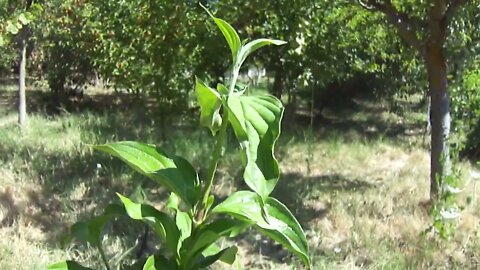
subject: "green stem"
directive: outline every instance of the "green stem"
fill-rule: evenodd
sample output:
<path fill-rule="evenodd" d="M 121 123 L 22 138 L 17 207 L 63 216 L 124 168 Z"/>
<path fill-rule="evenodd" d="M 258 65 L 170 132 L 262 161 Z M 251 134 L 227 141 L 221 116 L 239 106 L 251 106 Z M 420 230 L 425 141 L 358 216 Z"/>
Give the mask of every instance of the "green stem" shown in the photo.
<path fill-rule="evenodd" d="M 232 69 L 232 72 L 230 80 L 230 84 L 229 93 L 231 94 L 233 93 L 235 89 L 236 81 L 237 81 L 240 67 L 238 67 L 238 68 L 234 65 Z"/>
<path fill-rule="evenodd" d="M 206 178 L 206 183 L 203 195 L 202 203 L 200 212 L 205 211 L 205 210 L 213 183 L 218 162 L 222 154 L 222 150 L 224 143 L 227 131 L 228 123 L 228 109 L 224 107 L 224 111 L 222 119 L 222 124 L 219 132 L 216 137 L 216 141 Z M 203 220 L 206 213 L 202 213 L 201 219 Z"/>
<path fill-rule="evenodd" d="M 104 263 L 106 267 L 106 270 L 111 270 L 110 266 L 109 265 L 108 261 L 102 248 L 100 247 L 102 246 L 98 246 L 98 247 L 102 260 Z"/>

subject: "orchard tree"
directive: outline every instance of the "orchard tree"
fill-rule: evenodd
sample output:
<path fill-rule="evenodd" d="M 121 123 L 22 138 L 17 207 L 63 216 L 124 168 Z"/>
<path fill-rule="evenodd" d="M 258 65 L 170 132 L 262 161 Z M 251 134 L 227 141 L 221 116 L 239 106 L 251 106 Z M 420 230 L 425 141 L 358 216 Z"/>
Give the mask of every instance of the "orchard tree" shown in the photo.
<path fill-rule="evenodd" d="M 330 85 L 341 84 L 357 76 L 361 78 L 374 77 L 382 81 L 389 80 L 389 85 L 381 85 L 381 94 L 391 95 L 394 91 L 390 90 L 402 88 L 401 92 L 411 92 L 410 88 L 416 88 L 418 84 L 411 84 L 412 79 L 399 85 L 400 80 L 391 80 L 391 77 L 401 72 L 410 78 L 417 78 L 418 64 L 411 53 L 400 55 L 401 41 L 393 34 L 393 30 L 381 23 L 383 19 L 381 14 L 373 14 L 369 11 L 353 8 L 349 1 L 334 1 L 326 0 L 310 1 L 306 0 L 292 1 L 231 0 L 227 1 L 212 2 L 211 6 L 228 15 L 234 26 L 250 36 L 276 36 L 288 41 L 286 45 L 276 50 L 267 48 L 263 54 L 253 55 L 253 61 L 258 62 L 272 72 L 273 82 L 272 93 L 278 97 L 287 92 L 290 98 L 295 95 L 295 88 L 299 91 L 312 90 L 317 99 L 323 95 L 323 91 Z M 253 27 L 248 26 L 245 22 L 255 22 Z M 325 95 L 325 102 L 331 102 L 330 97 Z"/>
<path fill-rule="evenodd" d="M 207 81 L 216 80 L 225 75 L 228 65 L 224 59 L 228 54 L 223 51 L 224 45 L 214 40 L 213 36 L 218 34 L 214 27 L 205 28 L 204 21 L 208 18 L 197 4 L 190 2 L 168 2 L 162 3 L 139 1 L 105 1 L 51 0 L 45 6 L 46 14 L 42 17 L 41 26 L 44 30 L 40 38 L 43 48 L 43 64 L 51 90 L 62 95 L 70 84 L 80 85 L 88 82 L 94 75 L 98 75 L 117 90 L 133 92 L 138 97 L 154 98 L 155 102 L 153 107 L 160 117 L 161 125 L 165 124 L 166 116 L 186 111 L 187 106 L 183 106 L 188 100 L 188 89 L 192 89 L 193 74 L 206 77 Z"/>
<path fill-rule="evenodd" d="M 451 77 L 454 81 L 450 88 L 451 94 L 453 122 L 452 129 L 457 140 L 452 143 L 457 143 L 461 150 L 463 155 L 473 158 L 478 158 L 480 154 L 480 110 L 480 97 L 479 93 L 480 85 L 480 31 L 477 30 L 480 23 L 480 12 L 479 14 L 480 3 L 477 2 L 477 8 L 462 8 L 452 22 L 451 28 L 455 35 L 449 37 L 446 53 L 449 55 L 449 69 Z"/>
<path fill-rule="evenodd" d="M 35 17 L 41 10 L 41 5 L 35 4 L 33 0 L 28 0 L 24 1 L 4 1 L 0 2 L 0 7 L 3 13 L 0 19 L 2 21 L 2 25 L 0 33 L 0 46 L 7 46 L 12 40 L 18 44 L 19 57 L 18 64 L 19 114 L 18 122 L 20 127 L 24 127 L 26 123 L 26 76 L 27 54 L 27 48 L 31 34 L 30 24 L 31 24 Z"/>
<path fill-rule="evenodd" d="M 296 51 L 301 59 L 301 65 L 304 73 L 301 78 L 300 85 L 306 85 L 313 90 L 315 102 L 321 102 L 315 107 L 331 104 L 336 104 L 334 94 L 343 102 L 355 95 L 360 91 L 365 90 L 386 96 L 390 96 L 395 92 L 391 89 L 399 89 L 397 83 L 401 79 L 391 80 L 400 70 L 411 75 L 412 59 L 411 54 L 400 55 L 400 41 L 389 27 L 381 23 L 383 19 L 381 14 L 374 14 L 362 9 L 352 8 L 351 4 L 344 1 L 324 1 L 316 1 L 314 7 L 305 10 L 301 27 L 301 40 L 304 44 L 298 44 Z M 341 91 L 342 85 L 352 84 L 353 81 L 355 86 L 345 92 Z M 403 84 L 400 91 L 404 93 L 409 92 L 410 85 Z M 388 80 L 389 83 L 376 88 L 380 82 Z M 413 63 L 413 68 L 418 66 Z M 365 87 L 368 82 L 368 88 Z"/>
<path fill-rule="evenodd" d="M 84 4 L 86 8 L 91 9 L 91 20 L 88 24 L 92 35 L 96 37 L 93 48 L 94 56 L 94 65 L 105 78 L 110 78 L 115 87 L 119 89 L 125 89 L 140 93 L 145 93 L 154 98 L 156 102 L 157 108 L 163 122 L 167 115 L 186 107 L 181 105 L 187 100 L 188 89 L 193 89 L 192 81 L 193 77 L 192 67 L 199 60 L 199 47 L 196 42 L 196 31 L 207 17 L 205 15 L 199 16 L 201 10 L 196 4 L 185 1 L 164 2 L 146 1 L 110 1 L 94 0 Z"/>
<path fill-rule="evenodd" d="M 91 29 L 89 23 L 92 23 L 91 12 L 88 8 L 85 8 L 83 1 L 71 0 L 51 0 L 44 4 L 45 13 L 38 22 L 37 26 L 43 30 L 37 36 L 38 44 L 42 51 L 42 67 L 50 88 L 54 94 L 54 101 L 55 105 L 65 105 L 68 95 L 88 82 L 94 75 L 94 69 L 92 63 L 93 51 L 92 49 L 95 43 L 95 39 L 89 30 Z"/>
<path fill-rule="evenodd" d="M 452 20 L 458 9 L 469 6 L 473 9 L 474 0 L 449 0 L 415 1 L 367 0 L 358 0 L 359 4 L 366 9 L 382 13 L 388 22 L 393 25 L 400 37 L 410 46 L 416 50 L 421 57 L 426 68 L 427 78 L 429 87 L 428 92 L 430 99 L 431 149 L 430 197 L 434 200 L 438 199 L 442 181 L 449 173 L 450 168 L 449 155 L 449 145 L 448 140 L 450 132 L 450 100 L 448 88 L 448 78 L 447 59 L 445 53 L 447 39 L 449 35 L 456 35 L 449 28 Z"/>

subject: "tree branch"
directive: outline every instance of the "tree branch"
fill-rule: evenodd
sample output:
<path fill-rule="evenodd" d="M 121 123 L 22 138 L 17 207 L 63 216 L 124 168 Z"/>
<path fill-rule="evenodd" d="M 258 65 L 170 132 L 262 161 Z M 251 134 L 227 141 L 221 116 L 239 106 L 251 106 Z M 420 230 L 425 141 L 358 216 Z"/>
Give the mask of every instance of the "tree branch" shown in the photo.
<path fill-rule="evenodd" d="M 370 4 L 365 3 L 361 0 L 357 0 L 360 5 L 364 8 L 368 10 L 371 10 L 376 9 L 374 7 L 369 5 Z"/>
<path fill-rule="evenodd" d="M 428 20 L 430 36 L 429 39 L 429 43 L 438 43 L 442 46 L 445 41 L 446 37 L 447 30 L 448 24 L 446 17 L 447 5 L 446 0 L 435 0 L 433 4 L 428 12 Z"/>
<path fill-rule="evenodd" d="M 417 30 L 412 23 L 409 17 L 405 14 L 400 13 L 395 7 L 390 0 L 379 1 L 377 0 L 357 0 L 360 5 L 364 8 L 368 10 L 375 10 L 381 12 L 386 15 L 387 21 L 391 23 L 397 30 L 399 34 L 408 44 L 416 49 L 422 54 L 424 50 L 424 45 L 422 41 L 417 37 Z"/>
<path fill-rule="evenodd" d="M 33 4 L 33 0 L 27 0 L 26 5 L 26 6 L 25 10 L 28 11 L 28 10 Z"/>

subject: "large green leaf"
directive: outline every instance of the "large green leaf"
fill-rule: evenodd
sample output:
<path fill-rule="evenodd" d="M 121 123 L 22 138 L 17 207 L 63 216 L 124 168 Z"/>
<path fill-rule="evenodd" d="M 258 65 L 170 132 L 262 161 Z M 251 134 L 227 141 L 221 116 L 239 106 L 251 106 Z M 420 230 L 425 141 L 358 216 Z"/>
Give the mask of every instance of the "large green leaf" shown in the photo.
<path fill-rule="evenodd" d="M 109 220 L 104 216 L 94 218 L 89 221 L 81 221 L 74 224 L 71 228 L 71 233 L 73 237 L 79 240 L 87 242 L 95 246 L 100 246 L 101 240 L 101 234 L 104 224 Z"/>
<path fill-rule="evenodd" d="M 197 232 L 194 237 L 191 241 L 191 245 L 189 248 L 185 258 L 188 260 L 188 265 L 198 264 L 207 256 L 213 255 L 219 252 L 221 250 L 216 250 L 213 252 L 205 254 L 206 250 L 212 248 L 216 241 L 223 237 L 233 237 L 246 230 L 253 223 L 229 218 L 221 218 L 213 221 L 207 224 L 203 224 L 199 227 Z"/>
<path fill-rule="evenodd" d="M 180 251 L 184 243 L 183 242 L 191 236 L 192 230 L 192 217 L 188 213 L 181 210 L 180 207 L 180 200 L 175 193 L 171 193 L 167 202 L 167 207 L 175 211 L 175 222 L 177 227 L 180 234 L 177 243 L 177 254 L 181 255 Z"/>
<path fill-rule="evenodd" d="M 223 218 L 214 221 L 204 226 L 200 227 L 195 239 L 193 239 L 193 245 L 190 249 L 189 254 L 199 254 L 222 237 L 233 237 L 239 234 L 248 228 L 253 222 L 240 221 L 242 220 L 227 219 Z"/>
<path fill-rule="evenodd" d="M 145 204 L 140 204 L 132 202 L 130 199 L 119 194 L 118 195 L 125 207 L 127 213 L 131 218 L 136 220 L 140 220 L 150 225 L 156 233 L 166 241 L 166 245 L 169 250 L 174 254 L 179 255 L 177 247 L 180 237 L 180 233 L 175 223 L 170 216 L 156 209 L 152 206 Z"/>
<path fill-rule="evenodd" d="M 232 55 L 233 61 L 235 64 L 237 57 L 238 53 L 241 47 L 241 41 L 238 34 L 234 28 L 227 22 L 221 19 L 217 18 L 207 9 L 202 5 L 201 5 L 213 19 L 215 22 L 217 26 L 221 31 L 225 38 L 230 48 Z"/>
<path fill-rule="evenodd" d="M 220 204 L 213 209 L 211 213 L 222 213 L 230 215 L 241 220 L 245 220 L 249 222 L 254 222 L 256 227 L 264 234 L 269 237 L 278 242 L 295 254 L 302 260 L 305 265 L 310 265 L 309 252 L 304 232 L 296 219 L 286 207 L 276 199 L 268 197 L 263 204 L 260 197 L 255 193 L 248 191 L 240 191 L 233 194 Z"/>
<path fill-rule="evenodd" d="M 274 145 L 280 133 L 280 125 L 283 112 L 283 107 L 280 101 L 276 98 L 272 96 L 247 96 L 233 95 L 228 98 L 229 119 L 242 148 L 242 159 L 245 164 L 244 179 L 247 185 L 253 190 L 259 194 L 262 198 L 266 198 L 273 190 L 278 180 L 280 172 L 277 161 L 274 156 Z"/>
<path fill-rule="evenodd" d="M 207 86 L 204 82 L 197 78 L 196 79 L 196 86 L 195 88 L 201 112 L 200 119 L 200 124 L 210 129 L 213 135 L 219 130 L 221 126 L 222 120 L 220 113 L 221 103 L 221 97 L 217 91 Z"/>
<path fill-rule="evenodd" d="M 236 246 L 231 246 L 209 256 L 207 256 L 203 258 L 196 264 L 198 268 L 202 269 L 207 267 L 211 265 L 217 261 L 221 261 L 231 265 L 235 262 L 238 249 Z"/>
<path fill-rule="evenodd" d="M 267 221 L 270 226 L 262 229 L 265 235 L 277 241 L 299 256 L 299 257 L 306 265 L 310 265 L 309 250 L 304 231 L 298 221 L 286 206 L 276 199 L 269 197 L 265 205 L 267 216 Z"/>
<path fill-rule="evenodd" d="M 163 256 L 159 255 L 153 256 L 153 255 L 148 258 L 143 267 L 143 270 L 174 270 L 179 269 L 173 263 L 169 261 L 165 258 Z"/>
<path fill-rule="evenodd" d="M 200 185 L 198 176 L 191 164 L 183 158 L 176 156 L 170 156 L 166 154 L 160 149 L 153 145 L 129 141 L 124 141 L 101 145 L 94 146 L 95 149 L 108 153 L 119 158 L 125 162 L 135 170 L 152 179 L 159 182 L 175 193 L 191 208 L 197 201 L 200 195 Z"/>
<path fill-rule="evenodd" d="M 261 39 L 254 40 L 250 42 L 243 46 L 242 47 L 239 53 L 239 56 L 238 61 L 239 65 L 243 64 L 243 63 L 250 54 L 259 49 L 265 46 L 270 45 L 283 45 L 287 43 L 285 41 L 272 39 L 261 38 Z"/>
<path fill-rule="evenodd" d="M 59 262 L 48 266 L 47 270 L 94 270 L 91 268 L 89 268 L 82 266 L 76 262 L 74 261 L 62 261 L 64 262 Z"/>
<path fill-rule="evenodd" d="M 71 228 L 71 233 L 73 237 L 79 240 L 87 242 L 96 247 L 100 247 L 101 241 L 102 232 L 104 227 L 106 223 L 116 216 L 120 216 L 125 214 L 125 209 L 119 205 L 112 204 L 107 207 L 102 215 L 97 216 L 93 218 L 88 221 L 83 221 L 75 223 Z"/>
<path fill-rule="evenodd" d="M 157 270 L 157 267 L 155 265 L 156 263 L 155 258 L 153 255 L 149 257 L 145 263 L 143 267 L 143 270 Z"/>
<path fill-rule="evenodd" d="M 192 218 L 186 213 L 181 211 L 177 211 L 176 215 L 176 219 L 175 221 L 178 229 L 180 233 L 180 237 L 177 244 L 177 251 L 179 255 L 180 250 L 182 247 L 184 240 L 191 236 L 192 230 Z"/>
<path fill-rule="evenodd" d="M 180 208 L 181 200 L 176 194 L 172 192 L 169 197 L 167 201 L 166 207 L 171 209 L 175 211 L 180 211 Z"/>
<path fill-rule="evenodd" d="M 213 17 L 214 20 L 218 27 L 221 31 L 225 38 L 230 48 L 232 55 L 233 61 L 235 64 L 237 57 L 237 55 L 240 49 L 241 45 L 241 41 L 239 37 L 239 36 L 235 30 L 230 24 L 223 20 L 218 18 Z"/>

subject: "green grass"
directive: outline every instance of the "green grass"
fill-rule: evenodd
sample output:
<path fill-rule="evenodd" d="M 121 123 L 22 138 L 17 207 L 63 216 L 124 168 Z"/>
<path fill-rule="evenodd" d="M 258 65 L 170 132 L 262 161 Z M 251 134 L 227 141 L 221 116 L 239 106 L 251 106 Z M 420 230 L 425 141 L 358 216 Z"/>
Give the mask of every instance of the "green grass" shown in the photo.
<path fill-rule="evenodd" d="M 428 154 L 422 142 L 422 114 L 406 110 L 400 115 L 391 112 L 387 106 L 377 102 L 362 101 L 356 110 L 323 112 L 328 121 L 317 123 L 310 134 L 305 127 L 288 122 L 277 147 L 277 155 L 281 163 L 282 176 L 274 195 L 287 205 L 299 219 L 307 233 L 315 269 L 470 269 L 480 267 L 480 241 L 479 234 L 480 210 L 478 185 L 480 180 L 470 174 L 476 170 L 467 163 L 460 164 L 465 176 L 465 190 L 460 199 L 465 206 L 457 235 L 448 241 L 440 240 L 431 234 L 421 235 L 431 222 L 427 209 L 429 161 Z M 11 109 L 0 109 L 0 269 L 44 269 L 46 264 L 70 257 L 100 270 L 100 261 L 93 249 L 79 243 L 71 243 L 62 248 L 60 244 L 70 225 L 94 214 L 96 209 L 116 200 L 115 192 L 132 194 L 136 186 L 146 180 L 116 160 L 91 150 L 89 144 L 101 143 L 117 140 L 137 140 L 157 144 L 190 160 L 202 175 L 213 143 L 206 130 L 197 128 L 194 123 L 184 121 L 166 131 L 163 137 L 159 126 L 144 110 L 119 108 L 103 111 L 47 116 L 41 112 L 30 115 L 28 127 L 21 132 L 15 123 L 16 115 Z M 299 262 L 278 246 L 250 230 L 238 238 L 241 246 L 239 262 L 246 269 L 302 269 Z M 232 145 L 227 151 L 218 174 L 219 182 L 213 191 L 221 198 L 236 188 L 246 188 L 240 179 L 242 174 L 236 146 Z M 108 226 L 107 231 L 113 234 L 105 238 L 108 254 L 115 259 L 134 242 L 143 230 L 142 226 L 126 225 L 124 219 Z M 165 190 L 147 182 L 147 197 L 161 209 L 166 195 Z M 218 264 L 214 269 L 228 269 L 226 265 Z M 465 204 L 467 196 L 471 196 L 472 204 Z"/>

